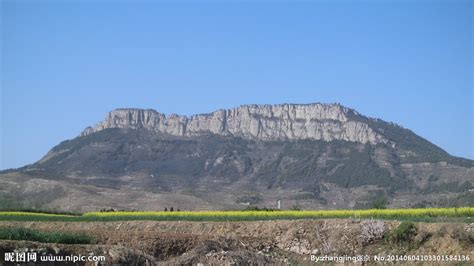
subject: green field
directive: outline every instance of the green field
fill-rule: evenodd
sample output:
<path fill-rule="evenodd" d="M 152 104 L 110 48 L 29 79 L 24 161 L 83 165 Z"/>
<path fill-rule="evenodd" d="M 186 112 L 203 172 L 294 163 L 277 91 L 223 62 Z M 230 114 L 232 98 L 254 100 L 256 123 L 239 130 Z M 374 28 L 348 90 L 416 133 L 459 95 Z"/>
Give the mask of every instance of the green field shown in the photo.
<path fill-rule="evenodd" d="M 325 210 L 303 211 L 286 210 L 282 211 L 210 211 L 194 212 L 190 211 L 170 212 L 95 212 L 85 213 L 81 215 L 70 215 L 28 212 L 20 212 L 10 211 L 0 212 L 0 221 L 58 221 L 71 222 L 118 221 L 141 220 L 164 221 L 245 221 L 268 220 L 318 219 L 344 218 L 361 219 L 375 219 L 398 220 L 427 221 L 447 221 L 452 220 L 472 222 L 474 217 L 474 207 L 463 207 L 459 208 L 434 208 L 412 209 L 380 209 L 358 210 Z"/>

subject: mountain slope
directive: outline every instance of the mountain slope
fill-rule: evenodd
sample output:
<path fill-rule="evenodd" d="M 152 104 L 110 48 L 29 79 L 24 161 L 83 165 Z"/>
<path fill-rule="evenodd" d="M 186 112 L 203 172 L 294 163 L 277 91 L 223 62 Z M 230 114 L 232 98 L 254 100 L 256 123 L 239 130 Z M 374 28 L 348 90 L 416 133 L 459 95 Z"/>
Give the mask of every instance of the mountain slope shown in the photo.
<path fill-rule="evenodd" d="M 474 161 L 454 157 L 410 131 L 392 123 L 365 117 L 353 110 L 337 104 L 285 105 L 251 105 L 190 117 L 174 115 L 166 116 L 153 110 L 131 109 L 117 109 L 108 114 L 105 120 L 93 127 L 88 128 L 77 138 L 62 142 L 35 164 L 1 174 L 0 179 L 4 188 L 0 193 L 4 198 L 30 193 L 36 189 L 15 186 L 20 180 L 34 183 L 49 193 L 49 197 L 23 202 L 23 204 L 53 206 L 58 208 L 91 210 L 103 207 L 150 209 L 178 206 L 182 209 L 221 208 L 240 208 L 247 204 L 274 207 L 278 199 L 282 199 L 287 208 L 296 205 L 303 208 L 353 208 L 369 206 L 375 200 L 384 198 L 393 206 L 428 206 L 473 204 Z"/>

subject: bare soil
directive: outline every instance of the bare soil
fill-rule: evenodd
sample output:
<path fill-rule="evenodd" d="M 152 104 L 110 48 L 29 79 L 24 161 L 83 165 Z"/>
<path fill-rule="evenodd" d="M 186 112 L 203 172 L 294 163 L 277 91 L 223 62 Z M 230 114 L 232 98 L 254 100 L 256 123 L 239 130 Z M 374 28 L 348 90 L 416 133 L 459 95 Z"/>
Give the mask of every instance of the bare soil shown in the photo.
<path fill-rule="evenodd" d="M 199 263 L 215 265 L 235 265 L 252 264 L 256 265 L 273 264 L 285 265 L 290 264 L 311 264 L 311 255 L 317 256 L 332 255 L 336 256 L 375 255 L 469 255 L 470 259 L 474 259 L 474 224 L 452 223 L 416 223 L 417 231 L 409 243 L 395 243 L 386 240 L 386 235 L 401 223 L 396 221 L 353 220 L 349 219 L 332 219 L 327 220 L 263 221 L 241 222 L 166 222 L 144 221 L 100 222 L 0 222 L 0 226 L 26 227 L 46 231 L 84 232 L 96 238 L 98 244 L 90 245 L 71 245 L 49 244 L 21 241 L 0 241 L 0 253 L 27 248 L 35 250 L 43 249 L 50 253 L 67 254 L 83 254 L 106 255 L 106 265 L 195 265 Z"/>

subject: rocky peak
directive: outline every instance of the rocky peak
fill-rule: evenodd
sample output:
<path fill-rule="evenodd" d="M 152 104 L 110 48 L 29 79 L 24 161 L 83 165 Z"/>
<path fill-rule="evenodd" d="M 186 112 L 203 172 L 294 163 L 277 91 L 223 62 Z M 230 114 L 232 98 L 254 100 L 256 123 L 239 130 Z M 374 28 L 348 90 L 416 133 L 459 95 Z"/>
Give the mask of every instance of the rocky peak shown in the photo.
<path fill-rule="evenodd" d="M 210 133 L 222 135 L 226 135 L 259 140 L 277 140 L 310 139 L 330 141 L 335 140 L 343 140 L 355 142 L 376 144 L 388 142 L 385 138 L 370 128 L 368 124 L 350 119 L 349 113 L 359 115 L 355 111 L 338 104 L 326 104 L 317 103 L 313 104 L 289 104 L 267 105 L 245 105 L 235 108 L 226 110 L 222 109 L 208 114 L 201 114 L 189 116 L 184 116 L 173 114 L 168 116 L 151 109 L 122 108 L 111 111 L 104 120 L 95 126 L 86 128 L 81 135 L 87 135 L 108 128 L 128 128 L 137 129 L 142 128 L 159 133 L 165 133 L 177 136 L 197 136 Z"/>

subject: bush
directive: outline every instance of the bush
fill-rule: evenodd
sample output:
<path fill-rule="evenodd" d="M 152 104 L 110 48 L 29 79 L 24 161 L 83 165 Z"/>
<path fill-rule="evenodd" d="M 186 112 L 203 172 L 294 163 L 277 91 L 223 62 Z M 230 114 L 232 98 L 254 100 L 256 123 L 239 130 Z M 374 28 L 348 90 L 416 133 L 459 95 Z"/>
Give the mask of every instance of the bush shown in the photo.
<path fill-rule="evenodd" d="M 0 239 L 11 240 L 21 240 L 34 241 L 46 243 L 74 244 L 91 244 L 95 242 L 93 238 L 85 234 L 79 233 L 57 232 L 46 232 L 34 230 L 27 228 L 21 228 L 5 227 L 0 229 Z"/>
<path fill-rule="evenodd" d="M 103 208 L 102 210 L 101 208 L 99 212 L 115 212 L 116 210 L 112 208 Z"/>
<path fill-rule="evenodd" d="M 386 209 L 387 201 L 385 198 L 382 197 L 377 199 L 372 203 L 371 209 Z"/>
<path fill-rule="evenodd" d="M 302 210 L 300 206 L 296 205 L 293 205 L 291 208 L 292 211 L 301 211 Z"/>
<path fill-rule="evenodd" d="M 266 212 L 271 211 L 269 212 L 275 211 L 279 211 L 279 209 L 267 208 L 268 207 L 259 208 L 258 206 L 254 206 L 250 205 L 251 206 L 247 206 L 246 209 L 241 210 L 244 211 L 259 211 Z"/>
<path fill-rule="evenodd" d="M 377 241 L 382 239 L 385 233 L 385 224 L 383 221 L 371 220 L 366 220 L 362 222 L 361 235 L 361 241 L 363 245 L 376 242 Z"/>
<path fill-rule="evenodd" d="M 413 238 L 416 234 L 417 233 L 417 229 L 414 223 L 410 222 L 404 221 L 394 230 L 387 235 L 387 239 L 392 242 L 395 243 L 402 244 L 406 243 L 411 242 Z"/>

